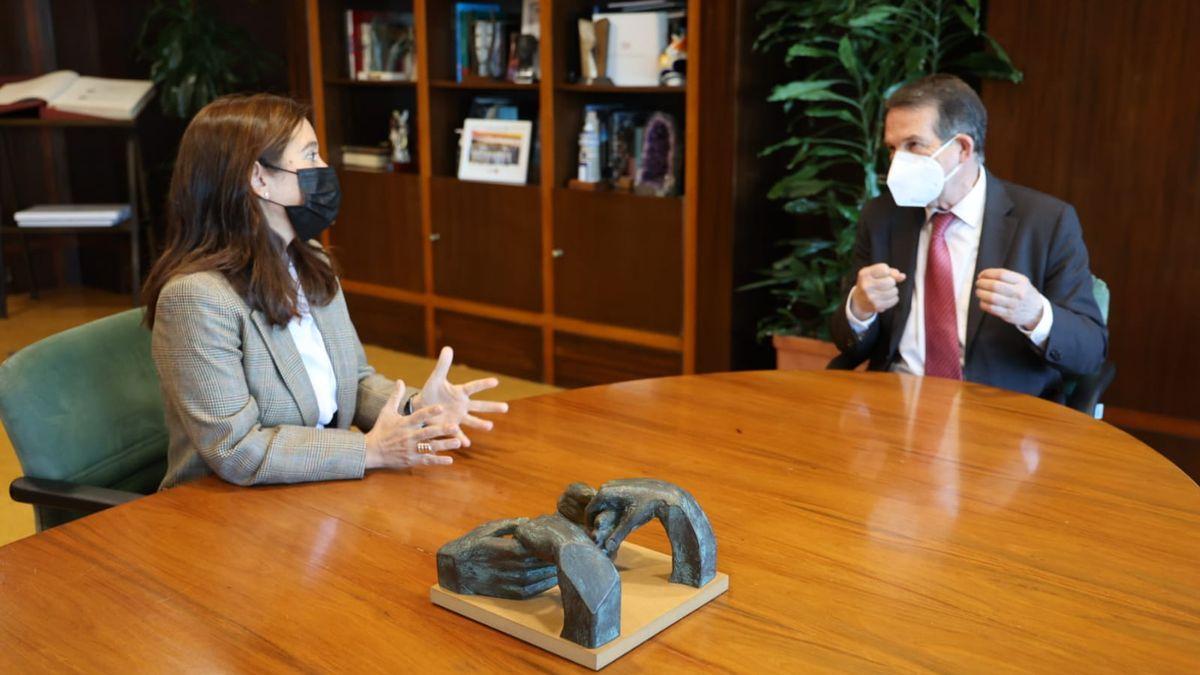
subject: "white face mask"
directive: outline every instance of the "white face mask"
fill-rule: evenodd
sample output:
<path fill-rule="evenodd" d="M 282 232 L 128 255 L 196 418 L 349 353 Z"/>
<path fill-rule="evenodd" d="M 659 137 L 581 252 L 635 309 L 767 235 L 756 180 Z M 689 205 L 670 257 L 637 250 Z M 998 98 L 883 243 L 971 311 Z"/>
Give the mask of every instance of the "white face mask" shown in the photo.
<path fill-rule="evenodd" d="M 945 175 L 941 166 L 934 158 L 956 139 L 952 138 L 931 155 L 927 156 L 904 151 L 897 151 L 892 160 L 887 179 L 887 185 L 896 204 L 903 207 L 926 207 L 939 197 L 947 180 L 961 168 L 961 163 Z"/>

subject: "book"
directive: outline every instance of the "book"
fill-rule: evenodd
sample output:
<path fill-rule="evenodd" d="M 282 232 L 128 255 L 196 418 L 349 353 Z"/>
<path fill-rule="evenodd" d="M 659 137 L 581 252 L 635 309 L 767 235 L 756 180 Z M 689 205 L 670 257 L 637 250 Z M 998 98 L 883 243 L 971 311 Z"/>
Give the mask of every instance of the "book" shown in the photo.
<path fill-rule="evenodd" d="M 50 204 L 48 205 L 39 205 L 14 213 L 14 219 L 19 227 L 100 227 L 116 225 L 128 219 L 131 213 L 130 204 Z"/>
<path fill-rule="evenodd" d="M 118 120 L 134 120 L 153 94 L 153 82 L 146 80 L 132 80 L 84 77 L 73 71 L 63 70 L 33 78 L 10 82 L 0 86 L 0 114 L 36 108 L 39 117 L 48 118 L 85 117 Z"/>
<path fill-rule="evenodd" d="M 359 80 L 388 81 L 411 81 L 416 79 L 415 44 L 415 29 L 411 13 L 363 10 L 345 10 L 347 61 L 350 79 Z"/>

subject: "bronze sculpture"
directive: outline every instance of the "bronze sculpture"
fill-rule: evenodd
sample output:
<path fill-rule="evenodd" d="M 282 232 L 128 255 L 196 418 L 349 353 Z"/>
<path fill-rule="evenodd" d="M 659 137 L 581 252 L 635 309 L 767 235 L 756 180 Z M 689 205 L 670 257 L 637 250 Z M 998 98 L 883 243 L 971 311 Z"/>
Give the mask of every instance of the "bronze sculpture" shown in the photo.
<path fill-rule="evenodd" d="M 573 483 L 559 496 L 557 512 L 535 518 L 516 518 L 491 521 L 444 545 L 437 553 L 439 584 L 450 592 L 514 599 L 531 598 L 557 585 L 561 587 L 564 611 L 562 637 L 592 649 L 611 641 L 620 634 L 621 584 L 613 562 L 624 539 L 654 517 L 662 522 L 672 546 L 672 571 L 669 582 L 701 587 L 713 578 L 716 568 L 716 542 L 708 518 L 689 492 L 671 483 L 650 479 L 625 479 L 611 481 L 594 490 L 584 483 Z"/>

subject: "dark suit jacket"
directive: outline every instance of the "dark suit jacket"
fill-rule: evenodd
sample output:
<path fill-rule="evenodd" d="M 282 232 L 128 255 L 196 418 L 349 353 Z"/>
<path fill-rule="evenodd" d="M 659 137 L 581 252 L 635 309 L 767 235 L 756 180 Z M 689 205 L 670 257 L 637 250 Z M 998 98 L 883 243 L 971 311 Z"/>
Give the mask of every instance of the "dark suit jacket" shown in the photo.
<path fill-rule="evenodd" d="M 964 379 L 1061 401 L 1063 375 L 1087 375 L 1100 369 L 1107 353 L 1107 330 L 1095 301 L 1087 254 L 1075 208 L 1050 196 L 997 179 L 989 171 L 983 223 L 975 276 L 986 268 L 1004 268 L 1023 274 L 1051 302 L 1054 322 L 1043 354 L 1015 326 L 982 311 L 972 290 L 965 343 Z M 924 208 L 897 207 L 889 192 L 869 202 L 862 211 L 855 244 L 853 270 L 843 290 L 848 294 L 860 268 L 884 261 L 909 276 L 900 286 L 900 304 L 882 314 L 860 338 L 852 330 L 843 310 L 833 313 L 830 327 L 835 344 L 850 361 L 870 360 L 870 370 L 889 370 L 899 357 L 899 343 L 911 308 L 919 235 L 925 220 Z"/>

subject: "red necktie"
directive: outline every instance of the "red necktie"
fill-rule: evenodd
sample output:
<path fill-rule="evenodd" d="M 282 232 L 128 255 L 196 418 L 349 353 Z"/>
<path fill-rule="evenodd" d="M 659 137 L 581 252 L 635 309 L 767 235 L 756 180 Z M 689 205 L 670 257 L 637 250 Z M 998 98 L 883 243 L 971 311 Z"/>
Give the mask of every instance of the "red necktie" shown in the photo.
<path fill-rule="evenodd" d="M 961 380 L 960 349 L 958 334 L 957 310 L 950 253 L 945 237 L 946 231 L 955 218 L 950 212 L 940 212 L 933 215 L 924 280 L 925 364 L 925 375 Z"/>

